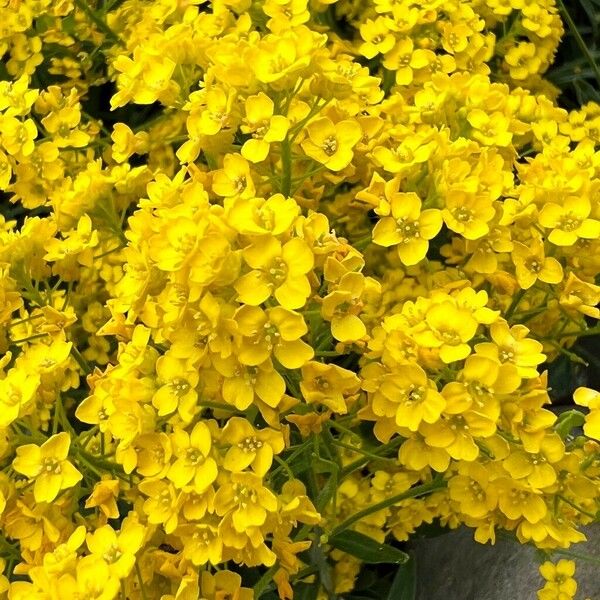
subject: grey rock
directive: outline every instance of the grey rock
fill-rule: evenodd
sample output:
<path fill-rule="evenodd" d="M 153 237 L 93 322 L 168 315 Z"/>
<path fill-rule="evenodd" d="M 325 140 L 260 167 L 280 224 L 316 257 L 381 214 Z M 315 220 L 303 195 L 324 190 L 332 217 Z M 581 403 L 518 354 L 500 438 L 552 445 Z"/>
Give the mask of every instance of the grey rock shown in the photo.
<path fill-rule="evenodd" d="M 539 565 L 533 548 L 521 545 L 513 541 L 501 539 L 494 545 L 481 545 L 474 541 L 470 530 L 463 528 L 432 538 L 417 540 L 411 543 L 417 566 L 417 600 L 537 600 L 536 592 L 544 582 L 538 572 Z M 578 589 L 576 600 L 600 600 L 600 563 L 596 564 L 576 559 Z M 571 547 L 571 551 L 600 559 L 600 523 L 584 529 L 589 541 Z"/>

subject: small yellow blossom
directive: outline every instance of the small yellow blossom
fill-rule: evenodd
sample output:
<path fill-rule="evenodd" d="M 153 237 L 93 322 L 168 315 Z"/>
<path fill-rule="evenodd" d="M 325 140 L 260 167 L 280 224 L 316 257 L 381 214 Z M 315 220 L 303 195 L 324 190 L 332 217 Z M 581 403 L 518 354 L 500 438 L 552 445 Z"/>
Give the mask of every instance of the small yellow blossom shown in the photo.
<path fill-rule="evenodd" d="M 405 265 L 415 265 L 425 257 L 429 246 L 428 242 L 439 233 L 442 225 L 442 219 L 440 211 L 436 209 L 421 210 L 421 201 L 415 193 L 396 193 L 390 200 L 390 206 L 391 216 L 383 216 L 373 229 L 373 243 L 384 246 L 396 246 L 399 257 Z"/>
<path fill-rule="evenodd" d="M 246 118 L 241 128 L 242 132 L 251 135 L 251 139 L 247 140 L 242 147 L 241 152 L 242 156 L 252 162 L 261 162 L 267 157 L 271 143 L 283 141 L 289 128 L 289 121 L 284 115 L 273 115 L 274 105 L 272 100 L 262 92 L 246 99 L 245 107 L 246 111 Z"/>
<path fill-rule="evenodd" d="M 541 575 L 546 581 L 544 587 L 537 592 L 538 600 L 569 600 L 573 598 L 577 591 L 577 584 L 573 577 L 575 573 L 575 565 L 574 561 L 565 559 L 560 559 L 556 564 L 549 561 L 544 562 L 539 569 Z"/>
<path fill-rule="evenodd" d="M 68 433 L 62 432 L 51 437 L 40 446 L 33 444 L 24 445 L 17 448 L 17 455 L 13 462 L 13 467 L 15 471 L 34 481 L 34 494 L 37 502 L 52 502 L 62 490 L 68 489 L 76 485 L 82 478 L 82 474 L 67 460 L 70 444 L 70 437 Z"/>
<path fill-rule="evenodd" d="M 353 149 L 363 135 L 359 125 L 354 120 L 345 120 L 334 124 L 330 119 L 324 117 L 311 122 L 307 127 L 307 137 L 302 143 L 302 148 L 306 154 L 332 171 L 340 171 L 349 165 L 353 158 Z"/>

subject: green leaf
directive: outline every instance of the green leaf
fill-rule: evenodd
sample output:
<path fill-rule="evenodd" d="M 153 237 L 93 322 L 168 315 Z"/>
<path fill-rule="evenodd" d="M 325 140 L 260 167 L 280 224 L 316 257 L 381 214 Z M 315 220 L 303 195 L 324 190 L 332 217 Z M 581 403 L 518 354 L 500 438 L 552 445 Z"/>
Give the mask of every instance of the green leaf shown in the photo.
<path fill-rule="evenodd" d="M 338 479 L 337 474 L 334 473 L 328 480 L 321 490 L 317 499 L 316 500 L 315 505 L 319 511 L 322 511 L 329 503 L 333 497 L 337 490 L 338 486 Z"/>
<path fill-rule="evenodd" d="M 562 439 L 565 439 L 571 432 L 574 428 L 583 426 L 585 419 L 585 415 L 578 410 L 573 409 L 563 412 L 559 417 L 555 425 L 555 429 Z"/>
<path fill-rule="evenodd" d="M 317 596 L 318 596 L 319 586 L 318 582 L 315 582 L 311 584 L 301 583 L 296 585 L 294 589 L 294 600 L 316 600 Z"/>
<path fill-rule="evenodd" d="M 582 104 L 584 104 L 589 101 L 600 102 L 600 94 L 595 86 L 592 85 L 585 80 L 581 79 L 582 80 L 576 80 L 573 82 L 579 102 Z"/>
<path fill-rule="evenodd" d="M 384 563 L 399 564 L 403 564 L 407 562 L 409 558 L 408 554 L 392 546 L 385 544 L 381 544 L 368 536 L 352 530 L 347 530 L 329 538 L 328 543 L 334 547 L 360 559 L 365 563 L 374 564 Z"/>
<path fill-rule="evenodd" d="M 592 5 L 589 0 L 579 0 L 579 3 L 587 15 L 591 25 L 594 38 L 596 38 L 598 34 L 598 11 Z"/>
<path fill-rule="evenodd" d="M 416 596 L 416 563 L 415 558 L 411 556 L 407 562 L 399 567 L 397 571 L 387 596 L 387 600 L 415 600 Z"/>

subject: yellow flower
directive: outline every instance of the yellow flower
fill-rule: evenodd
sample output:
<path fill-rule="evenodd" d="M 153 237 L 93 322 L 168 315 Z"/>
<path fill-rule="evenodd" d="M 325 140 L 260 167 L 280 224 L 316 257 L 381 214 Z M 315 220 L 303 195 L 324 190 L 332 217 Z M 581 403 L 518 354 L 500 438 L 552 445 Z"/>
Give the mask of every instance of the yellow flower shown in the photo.
<path fill-rule="evenodd" d="M 244 418 L 236 417 L 231 417 L 221 432 L 221 441 L 229 446 L 223 461 L 223 468 L 233 472 L 241 472 L 250 466 L 257 475 L 262 477 L 266 475 L 271 466 L 274 455 L 281 453 L 284 448 L 284 439 L 282 433 L 270 428 L 256 429 Z"/>
<path fill-rule="evenodd" d="M 561 282 L 563 278 L 563 270 L 561 264 L 554 257 L 545 257 L 543 242 L 538 239 L 529 240 L 527 245 L 519 242 L 515 242 L 511 256 L 515 266 L 515 270 L 518 282 L 522 289 L 529 289 L 538 279 L 543 282 L 551 284 L 556 284 Z"/>
<path fill-rule="evenodd" d="M 265 14 L 271 17 L 267 23 L 267 25 L 271 31 L 278 33 L 286 29 L 292 28 L 307 22 L 310 18 L 306 0 L 266 0 L 262 8 Z"/>
<path fill-rule="evenodd" d="M 152 403 L 157 409 L 160 416 L 170 414 L 178 410 L 181 416 L 187 420 L 191 418 L 197 398 L 197 393 L 196 389 L 199 379 L 197 371 L 184 360 L 176 358 L 170 355 L 163 355 L 156 361 L 156 372 L 160 386 L 152 398 Z"/>
<path fill-rule="evenodd" d="M 541 38 L 545 38 L 552 33 L 552 26 L 554 19 L 552 14 L 543 5 L 535 4 L 530 5 L 526 5 L 522 7 L 522 15 L 521 24 L 526 30 L 531 32 Z"/>
<path fill-rule="evenodd" d="M 573 577 L 575 573 L 575 561 L 565 559 L 561 559 L 555 564 L 550 561 L 545 561 L 539 568 L 540 573 L 546 582 L 543 588 L 537 592 L 538 600 L 571 600 L 575 595 L 577 591 L 577 583 Z"/>
<path fill-rule="evenodd" d="M 344 120 L 334 124 L 328 117 L 322 117 L 311 122 L 306 129 L 308 136 L 301 144 L 302 148 L 306 154 L 332 171 L 340 171 L 349 165 L 353 158 L 353 148 L 362 137 L 362 131 L 359 124 L 353 120 Z"/>
<path fill-rule="evenodd" d="M 177 492 L 173 484 L 164 480 L 156 479 L 147 479 L 142 481 L 137 485 L 140 492 L 148 496 L 143 505 L 143 511 L 147 515 L 149 524 L 162 524 L 167 534 L 171 533 L 177 528 L 179 511 L 181 500 L 181 494 Z"/>
<path fill-rule="evenodd" d="M 210 455 L 212 444 L 211 431 L 205 422 L 198 422 L 190 434 L 180 429 L 176 429 L 171 435 L 176 461 L 170 466 L 167 476 L 179 489 L 187 485 L 193 480 L 194 490 L 198 493 L 202 493 L 216 480 L 218 472 L 216 461 Z"/>
<path fill-rule="evenodd" d="M 58 261 L 58 265 L 54 265 L 54 271 L 60 274 L 65 280 L 73 280 L 76 276 L 69 273 L 74 267 L 77 272 L 77 264 L 79 264 L 90 267 L 93 263 L 94 248 L 99 244 L 98 232 L 94 230 L 91 218 L 86 214 L 78 220 L 76 229 L 68 231 L 64 235 L 65 239 L 63 240 L 52 238 L 45 243 L 44 247 L 47 253 L 43 258 L 50 262 Z"/>
<path fill-rule="evenodd" d="M 468 114 L 467 119 L 469 123 L 474 129 L 471 133 L 472 137 L 481 143 L 490 146 L 508 146 L 512 140 L 512 133 L 508 130 L 510 122 L 508 118 L 501 112 L 496 112 L 490 113 L 480 109 L 472 109 Z"/>
<path fill-rule="evenodd" d="M 545 228 L 552 229 L 548 236 L 548 240 L 552 243 L 559 246 L 571 246 L 576 243 L 579 238 L 590 239 L 596 239 L 600 237 L 600 221 L 588 218 L 592 208 L 588 199 L 572 196 L 566 198 L 561 205 L 551 202 L 546 203 L 542 208 L 539 215 L 539 223 Z"/>
<path fill-rule="evenodd" d="M 30 77 L 24 72 L 19 78 L 13 81 L 7 80 L 0 81 L 0 110 L 7 116 L 24 116 L 30 112 L 39 95 L 39 91 L 35 89 L 29 89 L 31 82 Z"/>
<path fill-rule="evenodd" d="M 586 387 L 580 387 L 575 390 L 573 396 L 574 402 L 579 405 L 589 408 L 590 412 L 585 416 L 584 433 L 589 437 L 600 440 L 600 392 Z"/>
<path fill-rule="evenodd" d="M 448 489 L 451 500 L 457 503 L 461 512 L 473 518 L 482 518 L 496 508 L 498 500 L 498 493 L 491 478 L 486 466 L 478 463 L 459 463 L 459 473 L 451 477 L 448 482 Z"/>
<path fill-rule="evenodd" d="M 450 54 L 460 53 L 466 50 L 469 44 L 469 39 L 474 33 L 474 32 L 470 25 L 471 24 L 460 22 L 454 23 L 445 22 L 442 24 L 443 30 L 442 46 Z"/>
<path fill-rule="evenodd" d="M 90 555 L 80 559 L 78 563 L 74 574 L 66 573 L 60 578 L 60 595 L 66 598 L 85 598 L 91 600 L 110 600 L 116 597 L 119 592 L 119 580 L 111 574 L 109 567 L 105 561 L 95 556 Z"/>
<path fill-rule="evenodd" d="M 123 54 L 119 55 L 112 63 L 113 68 L 118 72 L 117 79 L 117 87 L 119 91 L 111 98 L 110 103 L 113 110 L 126 104 L 131 100 L 138 104 L 151 104 L 159 100 L 167 101 L 177 88 L 177 84 L 170 81 L 177 64 L 170 58 L 156 51 L 147 53 L 151 46 L 136 46 L 133 53 L 133 59 Z"/>
<path fill-rule="evenodd" d="M 403 173 L 415 165 L 427 162 L 432 155 L 437 145 L 437 140 L 432 132 L 425 131 L 421 133 L 408 134 L 400 139 L 393 139 L 392 148 L 379 145 L 374 148 L 372 153 L 375 161 L 383 167 L 383 169 L 391 173 Z"/>
<path fill-rule="evenodd" d="M 26 408 L 30 404 L 34 397 L 40 383 L 39 375 L 33 372 L 29 373 L 22 369 L 16 369 L 14 368 L 9 370 L 5 378 L 0 380 L 0 426 L 5 428 L 18 418 L 22 410 Z"/>
<path fill-rule="evenodd" d="M 266 159 L 269 152 L 271 143 L 284 141 L 289 127 L 289 121 L 284 115 L 274 115 L 274 102 L 267 96 L 261 92 L 256 95 L 247 97 L 245 104 L 246 117 L 241 128 L 242 133 L 251 134 L 251 138 L 245 142 L 241 149 L 242 156 L 252 162 L 260 162 Z"/>
<path fill-rule="evenodd" d="M 567 279 L 559 299 L 560 306 L 565 310 L 571 313 L 580 313 L 596 319 L 600 318 L 600 309 L 597 307 L 600 302 L 600 287 L 592 283 L 582 280 L 575 275 L 573 271 L 569 271 Z"/>
<path fill-rule="evenodd" d="M 510 364 L 502 364 L 494 359 L 478 355 L 472 355 L 467 357 L 463 368 L 457 376 L 457 381 L 450 382 L 445 385 L 442 392 L 444 397 L 450 402 L 464 403 L 464 408 L 470 408 L 494 420 L 498 419 L 500 415 L 500 399 L 504 395 L 513 393 L 519 386 L 521 382 L 516 367 Z"/>
<path fill-rule="evenodd" d="M 564 445 L 558 434 L 548 434 L 541 442 L 539 452 L 529 453 L 524 450 L 515 450 L 503 462 L 503 466 L 512 477 L 517 480 L 525 478 L 532 488 L 539 489 L 553 485 L 557 479 L 556 467 L 552 466 L 563 458 L 565 451 Z"/>
<path fill-rule="evenodd" d="M 270 308 L 265 311 L 258 307 L 245 305 L 239 308 L 233 317 L 238 325 L 237 331 L 242 337 L 238 345 L 239 351 L 237 357 L 241 363 L 250 366 L 260 365 L 272 355 L 285 367 L 289 369 L 299 368 L 314 356 L 313 348 L 300 339 L 309 331 L 301 314 L 279 307 Z"/>
<path fill-rule="evenodd" d="M 395 42 L 395 38 L 390 29 L 391 22 L 387 19 L 383 17 L 379 17 L 375 20 L 369 19 L 362 23 L 359 30 L 361 36 L 364 41 L 360 47 L 360 53 L 366 58 L 371 59 L 380 54 L 387 54 L 394 46 Z"/>
<path fill-rule="evenodd" d="M 226 154 L 223 160 L 223 168 L 214 172 L 212 188 L 217 195 L 224 197 L 233 197 L 250 198 L 254 197 L 256 189 L 252 177 L 248 161 L 242 156 L 238 154 Z"/>
<path fill-rule="evenodd" d="M 222 386 L 222 394 L 225 401 L 240 410 L 245 410 L 254 402 L 261 401 L 271 408 L 277 407 L 282 400 L 286 389 L 285 380 L 274 368 L 270 359 L 257 366 L 248 366 L 240 364 L 235 358 L 231 357 L 225 360 L 214 360 L 214 365 L 218 372 L 225 377 Z"/>
<path fill-rule="evenodd" d="M 43 559 L 43 565 L 46 572 L 51 575 L 60 574 L 76 567 L 77 559 L 77 552 L 84 542 L 86 535 L 84 526 L 78 526 L 71 534 L 68 538 L 65 543 L 58 545 L 53 552 L 48 552 Z"/>
<path fill-rule="evenodd" d="M 372 400 L 372 409 L 375 415 L 390 417 L 394 418 L 398 426 L 406 427 L 415 433 L 422 422 L 435 423 L 439 418 L 446 405 L 445 399 L 437 390 L 434 383 L 429 380 L 422 368 L 415 364 L 400 365 L 394 368 L 393 372 L 384 377 Z"/>
<path fill-rule="evenodd" d="M 440 211 L 436 209 L 421 210 L 421 199 L 414 193 L 395 193 L 389 200 L 389 208 L 392 216 L 385 216 L 378 221 L 373 230 L 373 243 L 386 247 L 396 246 L 399 257 L 405 265 L 415 265 L 425 257 L 429 246 L 428 242 L 438 234 L 442 225 L 442 219 Z M 381 215 L 382 210 L 381 206 L 378 211 Z"/>
<path fill-rule="evenodd" d="M 123 461 L 124 469 L 129 472 L 134 466 L 139 474 L 145 477 L 160 477 L 164 475 L 167 469 L 172 453 L 171 442 L 168 435 L 163 432 L 148 432 L 136 437 L 134 450 L 136 455 L 130 455 L 135 458 L 136 462 Z"/>
<path fill-rule="evenodd" d="M 530 75 L 538 72 L 541 65 L 541 60 L 537 53 L 537 49 L 535 43 L 525 42 L 517 44 L 508 51 L 505 57 L 506 62 L 509 66 L 510 76 L 516 80 L 524 80 Z"/>
<path fill-rule="evenodd" d="M 496 481 L 499 491 L 499 509 L 507 517 L 512 520 L 524 518 L 530 523 L 536 523 L 545 517 L 548 511 L 547 507 L 541 492 L 532 489 L 531 487 L 524 483 L 506 478 L 501 478 Z"/>
<path fill-rule="evenodd" d="M 15 156 L 20 155 L 24 157 L 31 155 L 36 147 L 34 141 L 37 136 L 37 127 L 32 119 L 28 119 L 21 121 L 14 117 L 4 116 L 0 118 L 0 143 L 9 155 Z"/>
<path fill-rule="evenodd" d="M 442 210 L 443 219 L 448 228 L 469 240 L 474 240 L 482 237 L 489 233 L 489 223 L 495 215 L 495 209 L 488 195 L 470 193 L 459 190 L 451 190 L 445 198 L 445 206 Z"/>
<path fill-rule="evenodd" d="M 398 85 L 410 85 L 413 81 L 414 75 L 414 71 L 426 67 L 435 60 L 435 55 L 433 52 L 419 48 L 415 50 L 412 38 L 404 37 L 397 41 L 393 49 L 386 54 L 383 63 L 384 67 L 395 72 L 395 80 Z"/>
<path fill-rule="evenodd" d="M 490 325 L 490 333 L 493 343 L 480 343 L 475 346 L 476 353 L 483 355 L 501 362 L 515 365 L 519 376 L 523 378 L 534 378 L 538 376 L 537 366 L 545 361 L 546 357 L 542 352 L 544 346 L 536 340 L 527 337 L 529 330 L 525 325 L 519 324 L 510 327 L 505 320 L 500 320 Z"/>
<path fill-rule="evenodd" d="M 90 135 L 78 128 L 81 118 L 81 111 L 77 105 L 69 105 L 52 111 L 42 119 L 42 124 L 47 132 L 51 133 L 53 142 L 60 148 L 69 146 L 74 147 L 82 147 L 87 145 L 90 140 Z"/>
<path fill-rule="evenodd" d="M 451 457 L 445 449 L 432 446 L 429 445 L 421 434 L 416 434 L 403 442 L 400 448 L 398 456 L 400 462 L 408 468 L 417 471 L 430 467 L 435 471 L 441 473 L 447 470 L 450 463 Z"/>
<path fill-rule="evenodd" d="M 266 301 L 271 295 L 284 307 L 290 310 L 302 308 L 311 292 L 311 286 L 307 275 L 312 269 L 314 262 L 314 257 L 308 245 L 301 238 L 293 238 L 284 244 L 272 237 L 263 237 L 255 241 L 243 250 L 243 259 L 253 270 L 240 277 L 235 283 L 235 288 L 238 293 L 238 300 L 254 307 Z"/>
<path fill-rule="evenodd" d="M 227 90 L 220 86 L 213 86 L 206 90 L 198 92 L 199 96 L 199 106 L 196 106 L 195 98 L 192 95 L 191 114 L 187 121 L 188 129 L 193 130 L 194 135 L 200 135 L 213 136 L 225 129 L 231 129 L 233 125 L 233 115 L 235 104 L 235 91 L 232 89 Z"/>
<path fill-rule="evenodd" d="M 302 366 L 302 379 L 300 383 L 300 390 L 305 401 L 310 404 L 318 403 L 328 407 L 334 412 L 340 414 L 347 414 L 347 402 L 349 398 L 355 397 L 360 388 L 360 380 L 355 373 L 333 364 L 327 364 L 311 361 Z"/>
<path fill-rule="evenodd" d="M 201 566 L 209 563 L 215 566 L 223 561 L 223 541 L 216 523 L 207 522 L 182 525 L 177 530 L 177 536 L 183 541 L 183 555 L 196 566 Z M 192 598 L 200 598 L 197 594 Z"/>
<path fill-rule="evenodd" d="M 13 467 L 15 471 L 26 476 L 31 480 L 35 480 L 34 489 L 35 502 L 51 502 L 56 498 L 60 491 L 73 487 L 82 479 L 82 474 L 67 460 L 70 444 L 69 433 L 63 432 L 52 436 L 40 446 L 32 444 L 17 447 L 17 454 L 13 462 Z"/>
<path fill-rule="evenodd" d="M 215 496 L 214 502 L 217 515 L 222 516 L 229 513 L 232 517 L 232 523 L 236 532 L 242 533 L 249 529 L 262 526 L 265 522 L 269 513 L 273 513 L 277 510 L 278 504 L 276 496 L 264 486 L 261 477 L 252 473 L 245 472 L 241 473 L 232 473 L 230 482 L 221 485 Z"/>
<path fill-rule="evenodd" d="M 475 461 L 481 451 L 475 441 L 478 438 L 489 438 L 496 433 L 496 423 L 486 415 L 480 413 L 475 410 L 465 410 L 464 404 L 458 399 L 450 396 L 447 400 L 443 418 L 431 424 L 424 422 L 418 430 L 424 435 L 426 444 L 435 448 L 442 448 L 455 460 Z"/>
<path fill-rule="evenodd" d="M 439 349 L 440 357 L 445 363 L 449 363 L 466 358 L 470 354 L 471 349 L 467 342 L 471 340 L 477 331 L 478 324 L 471 311 L 465 308 L 458 307 L 451 299 L 433 304 L 426 312 L 425 319 L 412 334 L 417 343 L 425 347 Z"/>
<path fill-rule="evenodd" d="M 109 524 L 95 530 L 87 535 L 87 546 L 92 556 L 96 556 L 108 564 L 111 574 L 120 579 L 126 578 L 133 569 L 135 562 L 135 555 L 141 547 L 144 540 L 145 530 L 144 526 L 138 522 L 136 517 L 128 517 L 123 520 L 120 531 L 116 532 Z"/>
<path fill-rule="evenodd" d="M 249 235 L 267 235 L 278 236 L 289 231 L 300 212 L 300 207 L 293 199 L 285 197 L 281 194 L 276 194 L 266 199 L 259 198 L 243 199 L 237 199 L 233 202 L 225 204 L 227 215 L 227 223 L 240 234 Z"/>
<path fill-rule="evenodd" d="M 362 312 L 363 304 L 361 298 L 366 288 L 366 278 L 361 273 L 349 272 L 342 276 L 339 283 L 323 300 L 321 311 L 323 318 L 331 322 L 331 328 L 332 336 L 337 340 L 345 343 L 349 343 L 361 340 L 367 333 L 366 326 L 358 315 Z"/>
<path fill-rule="evenodd" d="M 313 45 L 312 33 L 305 26 L 300 26 L 295 29 L 280 36 L 266 36 L 256 47 L 249 50 L 247 58 L 248 64 L 253 66 L 253 74 L 260 82 L 268 84 L 275 89 L 284 88 L 290 79 L 296 80 L 298 76 L 310 63 L 311 57 L 309 53 Z"/>
<path fill-rule="evenodd" d="M 124 123 L 115 123 L 111 137 L 113 142 L 112 147 L 112 158 L 118 163 L 122 163 L 128 160 L 130 156 L 136 153 L 142 153 L 146 151 L 148 146 L 149 137 L 147 132 L 141 132 L 135 133 Z"/>
<path fill-rule="evenodd" d="M 98 507 L 108 519 L 115 519 L 119 517 L 119 512 L 116 500 L 119 496 L 120 482 L 116 479 L 109 479 L 105 477 L 95 485 L 92 492 L 86 501 L 85 508 L 91 508 Z"/>

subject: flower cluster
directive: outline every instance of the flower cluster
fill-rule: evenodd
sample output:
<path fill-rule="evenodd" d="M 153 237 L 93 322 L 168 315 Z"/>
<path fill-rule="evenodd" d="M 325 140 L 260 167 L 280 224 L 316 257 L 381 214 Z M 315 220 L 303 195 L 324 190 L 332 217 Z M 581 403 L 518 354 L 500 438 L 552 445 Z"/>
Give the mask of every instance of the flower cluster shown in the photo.
<path fill-rule="evenodd" d="M 566 354 L 579 336 L 593 334 L 600 311 L 600 107 L 591 103 L 571 113 L 557 105 L 557 90 L 544 79 L 564 29 L 554 1 L 234 0 L 0 0 L 0 79 L 0 396 L 0 599 L 257 599 L 269 593 L 291 600 L 300 584 L 322 599 L 352 591 L 370 542 L 391 551 L 424 524 L 467 525 L 482 544 L 504 531 L 548 554 L 586 539 L 580 527 L 594 521 L 600 507 L 600 392 L 580 387 L 573 398 L 583 409 L 557 415 L 551 408 L 546 363 Z M 576 590 L 571 563 L 544 563 L 542 600 L 571 597 Z"/>

